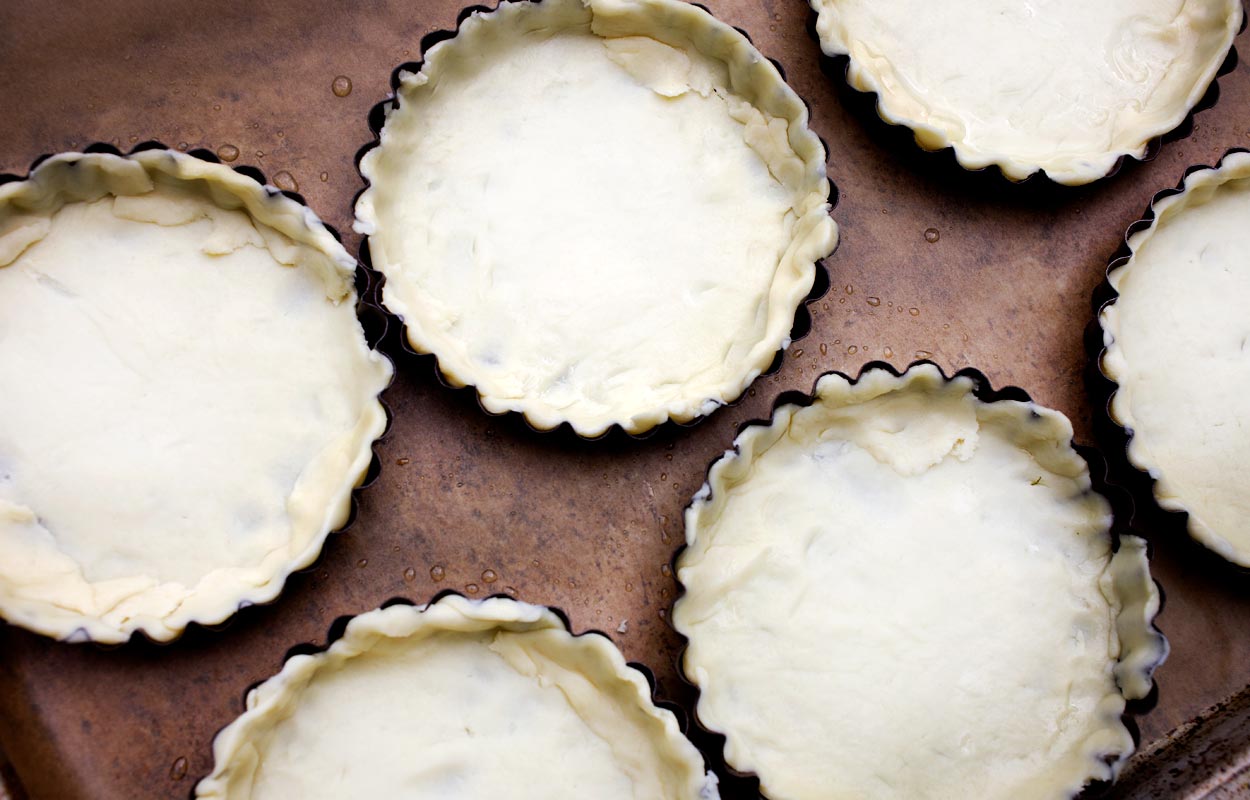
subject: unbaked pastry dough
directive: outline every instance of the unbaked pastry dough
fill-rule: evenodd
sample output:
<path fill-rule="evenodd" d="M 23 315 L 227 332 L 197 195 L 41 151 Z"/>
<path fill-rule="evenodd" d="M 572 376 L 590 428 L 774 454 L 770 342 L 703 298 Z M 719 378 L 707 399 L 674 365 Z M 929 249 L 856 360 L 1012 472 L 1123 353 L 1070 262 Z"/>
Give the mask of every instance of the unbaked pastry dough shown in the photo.
<path fill-rule="evenodd" d="M 1108 275 L 1118 298 L 1100 313 L 1106 347 L 1102 362 L 1104 373 L 1119 385 L 1110 407 L 1113 418 L 1130 432 L 1129 458 L 1154 478 L 1154 493 L 1162 508 L 1187 512 L 1190 534 L 1224 558 L 1250 568 L 1250 498 L 1246 491 L 1250 473 L 1250 319 L 1245 311 L 1250 300 L 1250 153 L 1228 155 L 1219 168 L 1198 171 L 1185 178 L 1184 191 L 1154 203 L 1154 224 L 1130 237 L 1131 258 Z"/>
<path fill-rule="evenodd" d="M 243 604 L 271 601 L 290 572 L 313 562 L 328 532 L 347 521 L 351 489 L 363 479 L 386 418 L 377 396 L 391 378 L 390 362 L 369 348 L 355 316 L 354 261 L 308 209 L 225 167 L 166 150 L 124 156 L 67 153 L 44 161 L 26 180 L 0 186 L 0 510 L 0 616 L 56 638 L 119 643 L 138 630 L 159 641 L 176 637 L 189 622 L 220 623 Z"/>
<path fill-rule="evenodd" d="M 1080 185 L 1106 176 L 1122 156 L 1144 157 L 1149 141 L 1177 127 L 1203 96 L 1225 58 L 1243 18 L 1241 0 L 992 0 L 956 4 L 918 0 L 809 0 L 818 13 L 817 31 L 826 54 L 850 56 L 847 79 L 855 89 L 878 94 L 878 110 L 884 120 L 912 128 L 920 146 L 933 150 L 953 145 L 958 162 L 970 170 L 997 164 L 1008 178 L 1019 181 L 1040 170 L 1059 183 Z"/>
<path fill-rule="evenodd" d="M 276 798 L 361 798 L 563 800 L 716 800 L 716 778 L 704 772 L 701 756 L 680 731 L 674 715 L 653 705 L 647 682 L 605 637 L 595 634 L 573 637 L 554 612 L 501 597 L 478 602 L 450 595 L 424 609 L 399 605 L 361 615 L 350 622 L 343 637 L 320 654 L 291 657 L 278 675 L 248 693 L 246 713 L 220 733 L 214 743 L 215 769 L 197 788 L 196 797 L 241 800 Z"/>
<path fill-rule="evenodd" d="M 566 421 L 582 436 L 597 436 L 614 425 L 636 434 L 667 420 L 688 421 L 738 397 L 787 343 L 795 311 L 814 283 L 814 262 L 830 253 L 836 242 L 821 142 L 807 127 L 808 111 L 774 68 L 741 34 L 692 5 L 672 0 L 548 0 L 510 3 L 466 18 L 455 38 L 432 47 L 419 74 L 402 74 L 397 103 L 360 167 L 370 186 L 357 203 L 357 231 L 367 235 L 373 265 L 387 276 L 383 301 L 404 320 L 412 347 L 436 355 L 443 374 L 453 385 L 474 385 L 487 412 L 521 411 L 535 427 L 547 429 Z"/>
<path fill-rule="evenodd" d="M 1060 413 L 1019 401 L 981 402 L 965 376 L 947 382 L 933 366 L 920 366 L 899 377 L 881 370 L 868 371 L 854 384 L 835 374 L 820 379 L 813 406 L 778 408 L 770 425 L 749 427 L 717 464 L 686 515 L 688 547 L 678 559 L 678 577 L 686 591 L 673 610 L 674 626 L 689 639 L 683 670 L 701 689 L 697 713 L 707 728 L 726 734 L 726 759 L 733 768 L 758 774 L 768 798 L 783 800 L 1070 797 L 1091 779 L 1111 779 L 1134 745 L 1120 718 L 1126 699 L 1145 696 L 1167 644 L 1150 624 L 1159 604 L 1141 540 L 1127 536 L 1113 556 L 1109 505 L 1092 488 L 1086 464 L 1070 447 L 1071 426 Z"/>

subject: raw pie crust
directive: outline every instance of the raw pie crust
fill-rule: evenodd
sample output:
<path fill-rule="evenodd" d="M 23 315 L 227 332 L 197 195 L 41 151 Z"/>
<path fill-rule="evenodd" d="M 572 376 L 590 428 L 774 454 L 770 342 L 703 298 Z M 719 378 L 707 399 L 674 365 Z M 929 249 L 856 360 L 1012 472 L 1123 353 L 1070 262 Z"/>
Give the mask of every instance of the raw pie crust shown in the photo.
<path fill-rule="evenodd" d="M 1230 153 L 1218 168 L 1194 172 L 1184 180 L 1184 191 L 1154 202 L 1154 224 L 1130 237 L 1131 258 L 1108 275 L 1118 297 L 1100 312 L 1106 348 L 1101 362 L 1104 373 L 1118 385 L 1110 413 L 1130 433 L 1129 459 L 1154 478 L 1154 495 L 1164 509 L 1188 512 L 1188 528 L 1195 538 L 1231 562 L 1250 568 L 1250 498 L 1245 494 L 1250 465 L 1250 362 L 1247 358 L 1250 324 L 1246 314 L 1250 291 L 1250 153 Z"/>
<path fill-rule="evenodd" d="M 690 421 L 739 396 L 787 344 L 795 312 L 814 282 L 814 262 L 833 251 L 838 231 L 829 214 L 824 147 L 807 127 L 808 111 L 774 68 L 741 34 L 692 5 L 672 0 L 548 0 L 502 3 L 497 11 L 471 14 L 454 38 L 431 48 L 419 74 L 402 74 L 397 103 L 360 170 L 371 186 L 357 202 L 357 231 L 367 235 L 373 265 L 387 276 L 383 301 L 404 320 L 413 348 L 435 355 L 449 383 L 476 386 L 482 406 L 491 413 L 521 411 L 533 426 L 546 430 L 567 421 L 582 436 L 599 436 L 614 425 L 636 434 L 667 420 Z"/>
<path fill-rule="evenodd" d="M 678 576 L 686 592 L 673 609 L 674 626 L 690 640 L 682 667 L 701 690 L 697 711 L 704 726 L 726 735 L 726 759 L 733 768 L 756 773 L 772 800 L 848 798 L 1056 798 L 1072 796 L 1092 779 L 1110 780 L 1134 746 L 1121 718 L 1126 699 L 1146 696 L 1167 644 L 1150 625 L 1159 603 L 1141 540 L 1126 536 L 1113 556 L 1108 503 L 1092 490 L 1086 464 L 1070 447 L 1071 425 L 1060 413 L 1018 401 L 981 402 L 966 376 L 949 381 L 927 364 L 898 377 L 881 370 L 868 371 L 854 385 L 838 374 L 821 378 L 811 407 L 782 406 L 768 426 L 749 427 L 710 471 L 709 480 L 686 513 L 688 547 L 678 559 Z"/>
<path fill-rule="evenodd" d="M 131 155 L 63 154 L 44 161 L 26 180 L 0 186 L 0 374 L 6 376 L 0 398 L 0 615 L 12 622 L 59 639 L 122 642 L 137 630 L 156 640 L 172 640 L 191 622 L 220 623 L 244 604 L 271 601 L 289 573 L 314 561 L 328 532 L 347 521 L 351 490 L 363 479 L 386 417 L 376 395 L 390 382 L 391 364 L 368 347 L 355 315 L 354 261 L 308 209 L 223 166 L 166 150 Z"/>
<path fill-rule="evenodd" d="M 197 786 L 196 797 L 260 800 L 267 798 L 432 798 L 474 800 L 478 798 L 636 800 L 716 800 L 716 782 L 670 712 L 655 707 L 643 674 L 627 666 L 618 649 L 602 635 L 572 636 L 558 617 L 547 609 L 502 598 L 473 602 L 453 594 L 425 608 L 396 606 L 363 614 L 350 622 L 343 637 L 322 653 L 291 657 L 279 674 L 248 693 L 245 713 L 221 732 L 214 742 L 215 770 Z"/>
<path fill-rule="evenodd" d="M 959 163 L 970 170 L 997 164 L 1011 180 L 1021 180 L 1042 169 L 1053 181 L 1076 186 L 1107 176 L 1122 156 L 1144 157 L 1149 141 L 1177 127 L 1203 96 L 1223 62 L 1242 21 L 1241 0 L 1054 0 L 1044 3 L 995 0 L 957 6 L 925 0 L 809 0 L 818 13 L 817 30 L 824 51 L 830 56 L 849 55 L 848 81 L 855 89 L 878 94 L 878 110 L 884 121 L 912 128 L 919 146 L 932 150 L 953 146 Z"/>

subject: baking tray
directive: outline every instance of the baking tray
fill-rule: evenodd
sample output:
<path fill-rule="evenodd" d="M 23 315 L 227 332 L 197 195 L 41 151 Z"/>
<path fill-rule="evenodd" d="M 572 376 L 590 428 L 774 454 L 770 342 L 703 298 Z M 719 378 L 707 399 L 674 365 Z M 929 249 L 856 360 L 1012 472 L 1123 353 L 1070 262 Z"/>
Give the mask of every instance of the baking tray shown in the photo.
<path fill-rule="evenodd" d="M 975 366 L 998 387 L 1015 385 L 1073 418 L 1078 444 L 1093 444 L 1096 409 L 1086 388 L 1084 332 L 1093 315 L 1091 298 L 1128 225 L 1191 164 L 1214 163 L 1227 148 L 1250 142 L 1250 70 L 1242 63 L 1220 79 L 1218 101 L 1146 164 L 1129 162 L 1111 179 L 1073 190 L 1037 180 L 1012 186 L 994 172 L 964 173 L 947 153 L 920 153 L 907 132 L 878 121 L 871 99 L 845 87 L 840 62 L 821 59 L 802 0 L 705 0 L 718 18 L 745 29 L 812 108 L 812 125 L 827 143 L 843 244 L 828 262 L 832 287 L 811 306 L 812 330 L 790 348 L 778 372 L 759 379 L 741 402 L 688 429 L 669 425 L 642 441 L 618 435 L 587 443 L 564 432 L 534 433 L 519 418 L 484 415 L 470 391 L 441 386 L 431 359 L 403 354 L 393 325 L 384 345 L 397 359 L 397 380 L 386 396 L 395 422 L 379 448 L 381 479 L 361 495 L 358 518 L 347 533 L 331 537 L 316 567 L 292 577 L 277 604 L 245 610 L 219 631 L 196 629 L 174 645 L 70 646 L 0 627 L 0 745 L 31 798 L 183 798 L 210 768 L 212 735 L 240 712 L 244 689 L 277 671 L 289 646 L 324 641 L 332 621 L 400 596 L 423 601 L 448 587 L 479 596 L 501 592 L 566 610 L 575 630 L 609 630 L 627 656 L 655 671 L 660 697 L 690 702 L 673 663 L 680 643 L 665 619 L 676 588 L 668 564 L 682 536 L 681 510 L 743 421 L 766 417 L 778 393 L 810 390 L 816 375 L 833 368 L 853 375 L 868 361 L 931 358 L 949 372 Z M 38 155 L 107 141 L 124 150 L 146 140 L 223 152 L 298 193 L 356 249 L 350 226 L 351 199 L 361 186 L 352 158 L 371 138 L 366 115 L 388 93 L 392 68 L 420 56 L 422 37 L 454 26 L 463 3 L 449 0 L 296 1 L 187 3 L 8 0 L 0 7 L 0 172 L 23 174 Z M 1159 705 L 1140 721 L 1143 751 L 1131 764 L 1114 797 L 1238 797 L 1250 741 L 1250 583 L 1167 526 L 1153 530 L 1143 517 L 1155 549 L 1154 571 L 1168 594 L 1160 625 L 1172 640 L 1173 656 L 1159 672 Z"/>

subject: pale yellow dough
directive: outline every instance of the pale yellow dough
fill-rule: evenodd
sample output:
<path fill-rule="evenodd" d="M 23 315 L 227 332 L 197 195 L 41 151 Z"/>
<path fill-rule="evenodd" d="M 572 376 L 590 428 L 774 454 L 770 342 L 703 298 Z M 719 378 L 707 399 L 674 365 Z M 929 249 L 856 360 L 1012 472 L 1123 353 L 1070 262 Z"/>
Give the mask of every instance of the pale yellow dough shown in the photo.
<path fill-rule="evenodd" d="M 249 693 L 246 712 L 220 733 L 214 743 L 215 769 L 197 788 L 196 797 L 247 800 L 287 798 L 388 798 L 414 800 L 585 800 L 717 800 L 716 782 L 670 712 L 655 707 L 644 676 L 629 667 L 611 641 L 597 634 L 573 637 L 554 613 L 541 607 L 500 598 L 476 602 L 450 595 L 424 609 L 397 606 L 364 614 L 349 622 L 344 636 L 323 653 L 292 657 L 278 674 Z"/>
<path fill-rule="evenodd" d="M 958 162 L 970 170 L 997 164 L 1008 178 L 1019 181 L 1040 170 L 1059 183 L 1079 185 L 1105 177 L 1123 156 L 1144 157 L 1149 141 L 1177 127 L 1203 96 L 1225 58 L 1243 19 L 1241 0 L 990 0 L 956 4 L 919 0 L 809 0 L 818 14 L 817 32 L 827 55 L 849 55 L 848 82 L 859 90 L 878 94 L 878 111 L 885 121 L 913 128 L 919 145 L 934 150 L 953 145 Z"/>
<path fill-rule="evenodd" d="M 702 690 L 697 711 L 704 725 L 727 736 L 726 759 L 736 769 L 757 773 L 771 800 L 909 800 L 970 798 L 1022 800 L 1071 797 L 1090 779 L 1112 779 L 1134 744 L 1120 718 L 1126 700 L 1149 693 L 1153 669 L 1166 654 L 1166 642 L 1150 625 L 1159 603 L 1141 540 L 1127 536 L 1113 556 L 1108 503 L 1092 490 L 1086 464 L 1070 447 L 1071 426 L 1061 414 L 1026 402 L 977 400 L 970 378 L 947 381 L 933 366 L 920 366 L 900 377 L 875 369 L 853 384 L 837 374 L 821 378 L 813 406 L 778 408 L 771 425 L 749 427 L 716 465 L 686 515 L 688 547 L 678 559 L 678 576 L 686 592 L 673 609 L 674 626 L 690 640 L 683 668 Z"/>
<path fill-rule="evenodd" d="M 67 154 L 43 162 L 27 180 L 0 186 L 0 458 L 0 615 L 13 623 L 59 638 L 119 643 L 138 630 L 159 641 L 174 638 L 191 622 L 220 623 L 244 604 L 266 602 L 276 597 L 287 575 L 315 559 L 328 532 L 347 520 L 351 490 L 363 477 L 386 418 L 377 396 L 390 380 L 390 363 L 368 347 L 355 316 L 354 261 L 308 209 L 224 167 L 165 150 L 127 156 Z"/>
<path fill-rule="evenodd" d="M 1102 362 L 1105 373 L 1119 385 L 1110 407 L 1114 419 L 1130 431 L 1129 459 L 1154 477 L 1154 495 L 1165 509 L 1188 512 L 1188 528 L 1194 537 L 1226 559 L 1250 568 L 1250 498 L 1246 491 L 1250 465 L 1250 320 L 1245 311 L 1250 298 L 1250 154 L 1237 153 L 1227 156 L 1218 169 L 1197 171 L 1185 179 L 1184 192 L 1154 203 L 1155 223 L 1130 238 L 1131 258 L 1108 276 L 1119 297 L 1100 313 L 1106 347 Z"/>
<path fill-rule="evenodd" d="M 615 425 L 636 434 L 667 420 L 688 421 L 738 397 L 787 343 L 795 312 L 814 282 L 815 262 L 833 251 L 838 231 L 829 214 L 824 147 L 807 126 L 807 110 L 774 69 L 739 33 L 692 5 L 672 0 L 547 0 L 501 4 L 497 11 L 470 15 L 454 38 L 431 49 L 419 74 L 405 74 L 377 146 L 360 163 L 370 186 L 357 203 L 357 231 L 368 235 L 373 265 L 387 276 L 383 300 L 405 323 L 412 347 L 435 354 L 449 382 L 475 386 L 488 412 L 518 411 L 544 430 L 568 421 L 579 435 L 595 436 Z"/>

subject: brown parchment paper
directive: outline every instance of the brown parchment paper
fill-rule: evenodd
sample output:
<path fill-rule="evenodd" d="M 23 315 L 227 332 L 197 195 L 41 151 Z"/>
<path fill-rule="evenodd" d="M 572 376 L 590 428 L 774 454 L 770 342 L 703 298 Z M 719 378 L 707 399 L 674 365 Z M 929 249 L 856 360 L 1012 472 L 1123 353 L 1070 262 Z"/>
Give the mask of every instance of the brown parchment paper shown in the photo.
<path fill-rule="evenodd" d="M 317 567 L 292 578 L 277 604 L 243 611 L 221 631 L 198 630 L 168 647 L 139 643 L 112 649 L 60 644 L 10 628 L 0 628 L 0 744 L 32 798 L 182 798 L 211 766 L 211 736 L 240 712 L 245 688 L 277 671 L 289 646 L 323 640 L 334 618 L 368 610 L 397 595 L 423 602 L 445 587 L 480 596 L 500 591 L 565 609 L 575 630 L 608 630 L 630 658 L 654 670 L 662 697 L 689 702 L 673 664 L 679 642 L 664 618 L 676 588 L 667 565 L 682 536 L 680 512 L 743 421 L 766 416 L 780 391 L 810 388 L 817 375 L 832 368 L 855 374 L 867 361 L 932 358 L 949 371 L 976 366 L 998 387 L 1014 384 L 1073 418 L 1079 443 L 1092 443 L 1094 411 L 1084 384 L 1084 328 L 1094 316 L 1089 301 L 1128 225 L 1191 164 L 1215 162 L 1228 147 L 1250 144 L 1250 71 L 1243 63 L 1219 80 L 1219 101 L 1148 164 L 1129 163 L 1117 176 L 1086 188 L 1059 188 L 1039 180 L 1013 187 L 994 173 L 965 174 L 948 154 L 923 154 L 906 131 L 881 124 L 869 99 L 847 89 L 839 74 L 825 75 L 802 0 L 705 0 L 717 17 L 745 29 L 812 107 L 812 125 L 829 145 L 829 172 L 841 195 L 835 213 L 844 241 L 828 263 L 833 288 L 812 306 L 813 330 L 789 349 L 780 372 L 760 379 L 742 402 L 689 429 L 669 426 L 642 442 L 616 435 L 598 443 L 531 431 L 515 417 L 489 418 L 469 391 L 449 391 L 436 380 L 431 359 L 400 355 L 394 330 L 385 345 L 397 358 L 397 382 L 386 396 L 395 422 L 381 446 L 381 479 L 362 495 L 358 519 L 346 534 L 331 538 Z M 0 5 L 0 172 L 24 174 L 37 155 L 109 141 L 123 150 L 150 138 L 188 149 L 205 148 L 257 167 L 284 189 L 297 189 L 354 251 L 358 240 L 350 231 L 351 198 L 362 187 L 352 156 L 371 139 L 366 113 L 387 94 L 391 69 L 418 56 L 423 35 L 455 26 L 458 0 L 119 2 L 8 0 Z M 1145 746 L 1250 684 L 1250 583 L 1171 530 L 1156 534 L 1154 569 L 1169 599 L 1159 624 L 1172 640 L 1173 657 L 1159 672 L 1160 704 L 1140 722 Z"/>

